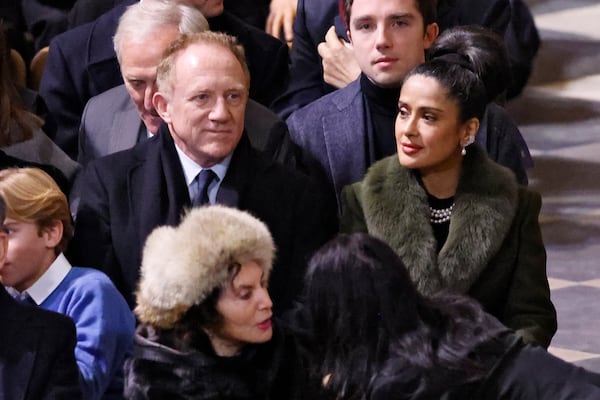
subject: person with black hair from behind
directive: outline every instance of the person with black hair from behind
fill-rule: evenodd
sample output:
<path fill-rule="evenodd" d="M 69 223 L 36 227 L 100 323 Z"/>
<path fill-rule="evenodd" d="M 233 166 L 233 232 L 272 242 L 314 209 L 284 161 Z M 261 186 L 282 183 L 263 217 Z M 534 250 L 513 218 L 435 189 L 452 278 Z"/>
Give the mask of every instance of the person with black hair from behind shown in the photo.
<path fill-rule="evenodd" d="M 480 56 L 486 59 L 486 53 L 461 46 L 457 42 L 407 74 L 400 93 L 395 128 L 397 154 L 379 161 L 370 168 L 362 181 L 346 188 L 342 194 L 341 232 L 367 232 L 381 238 L 397 252 L 404 262 L 418 290 L 426 296 L 444 290 L 468 295 L 480 302 L 485 310 L 522 336 L 525 342 L 548 346 L 557 326 L 555 309 L 551 301 L 546 271 L 546 255 L 538 220 L 541 204 L 540 195 L 518 184 L 512 172 L 492 161 L 475 140 L 491 89 L 487 77 L 478 75 Z M 472 36 L 486 35 L 475 28 L 455 28 L 462 30 L 447 40 L 461 40 L 469 31 Z"/>
<path fill-rule="evenodd" d="M 539 347 L 524 344 L 520 337 L 483 311 L 479 304 L 464 296 L 442 292 L 428 298 L 419 293 L 402 261 L 394 251 L 381 240 L 364 233 L 341 235 L 324 246 L 311 259 L 307 273 L 303 304 L 295 315 L 296 331 L 303 348 L 315 392 L 313 398 L 344 400 L 384 400 L 467 399 L 472 400 L 515 399 L 558 400 L 569 399 L 590 400 L 600 398 L 600 376 L 558 359 Z"/>

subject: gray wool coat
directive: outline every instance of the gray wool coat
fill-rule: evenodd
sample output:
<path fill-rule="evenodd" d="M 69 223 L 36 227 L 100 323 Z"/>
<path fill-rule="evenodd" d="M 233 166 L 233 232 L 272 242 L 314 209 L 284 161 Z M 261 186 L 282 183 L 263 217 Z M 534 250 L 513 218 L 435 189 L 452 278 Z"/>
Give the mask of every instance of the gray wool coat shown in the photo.
<path fill-rule="evenodd" d="M 462 166 L 447 240 L 438 254 L 432 228 L 429 221 L 429 211 L 426 191 L 418 182 L 414 172 L 400 165 L 395 155 L 378 162 L 371 167 L 362 181 L 345 188 L 342 194 L 341 232 L 367 232 L 387 242 L 400 256 L 407 267 L 413 280 L 422 294 L 428 295 L 440 290 L 448 290 L 469 295 L 480 302 L 485 310 L 516 331 L 528 342 L 547 347 L 557 327 L 556 312 L 551 300 L 546 271 L 546 254 L 538 221 L 541 204 L 541 196 L 519 185 L 510 171 L 490 160 L 481 148 L 475 145 L 469 147 Z"/>

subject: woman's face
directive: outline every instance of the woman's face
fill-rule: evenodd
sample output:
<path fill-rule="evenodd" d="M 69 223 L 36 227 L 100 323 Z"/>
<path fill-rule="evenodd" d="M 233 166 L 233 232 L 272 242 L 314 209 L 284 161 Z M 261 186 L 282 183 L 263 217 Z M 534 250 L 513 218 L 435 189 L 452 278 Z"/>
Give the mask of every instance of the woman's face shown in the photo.
<path fill-rule="evenodd" d="M 234 278 L 231 285 L 226 286 L 221 292 L 215 308 L 221 317 L 219 327 L 211 332 L 214 335 L 211 340 L 216 353 L 220 355 L 235 355 L 246 343 L 263 343 L 269 341 L 272 336 L 271 318 L 272 314 L 272 302 L 267 291 L 267 282 L 262 269 L 257 263 L 252 261 L 242 264 L 238 273 Z"/>
<path fill-rule="evenodd" d="M 457 102 L 448 97 L 446 89 L 434 78 L 421 75 L 413 75 L 402 86 L 399 101 L 399 111 L 395 125 L 395 133 L 400 164 L 408 168 L 417 169 L 422 173 L 437 172 L 459 168 L 462 160 L 461 151 L 469 136 L 476 133 L 477 128 L 473 129 L 473 120 L 461 123 L 459 118 L 460 110 Z"/>

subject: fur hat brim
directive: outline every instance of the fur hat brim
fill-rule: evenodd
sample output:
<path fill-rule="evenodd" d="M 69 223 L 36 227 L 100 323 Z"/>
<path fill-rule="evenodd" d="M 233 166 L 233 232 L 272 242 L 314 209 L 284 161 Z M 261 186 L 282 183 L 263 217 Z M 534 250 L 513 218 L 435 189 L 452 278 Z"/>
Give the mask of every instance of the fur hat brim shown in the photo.
<path fill-rule="evenodd" d="M 194 208 L 185 215 L 180 225 L 176 227 L 165 226 L 156 228 L 147 238 L 144 248 L 138 289 L 136 295 L 137 305 L 134 311 L 140 322 L 150 324 L 158 328 L 167 329 L 172 328 L 191 306 L 199 304 L 216 288 L 224 286 L 228 278 L 230 266 L 236 263 L 241 265 L 254 260 L 263 270 L 267 279 L 271 269 L 275 250 L 274 242 L 268 229 L 265 224 L 246 212 L 218 205 L 208 207 Z"/>

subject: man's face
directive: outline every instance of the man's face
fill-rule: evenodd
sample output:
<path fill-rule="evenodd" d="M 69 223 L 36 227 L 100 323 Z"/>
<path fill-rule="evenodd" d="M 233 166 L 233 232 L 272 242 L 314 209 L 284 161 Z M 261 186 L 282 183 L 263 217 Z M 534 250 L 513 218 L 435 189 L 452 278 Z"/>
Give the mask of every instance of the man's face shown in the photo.
<path fill-rule="evenodd" d="M 353 47 L 355 56 L 362 71 L 372 82 L 381 87 L 400 87 L 406 74 L 416 66 L 424 62 L 424 55 L 425 49 L 429 48 L 437 35 L 438 30 L 436 24 L 430 24 L 425 31 L 423 25 L 423 19 L 416 5 L 416 0 L 354 0 L 351 11 L 349 34 Z"/>
<path fill-rule="evenodd" d="M 124 40 L 121 46 L 120 52 L 121 58 L 120 66 L 126 89 L 135 105 L 138 112 L 146 127 L 152 134 L 156 133 L 162 122 L 152 103 L 152 97 L 156 91 L 156 69 L 161 59 L 162 54 L 166 48 L 178 35 L 178 31 L 176 27 L 168 27 L 156 32 L 155 37 L 150 47 L 146 41 Z"/>
<path fill-rule="evenodd" d="M 199 10 L 207 18 L 209 18 L 217 16 L 223 13 L 224 9 L 224 0 L 178 0 L 179 4 L 184 4 L 195 8 Z"/>
<path fill-rule="evenodd" d="M 158 92 L 154 98 L 155 106 L 169 126 L 170 131 L 177 146 L 189 157 L 203 167 L 209 167 L 221 161 L 235 149 L 241 137 L 244 127 L 244 117 L 248 96 L 248 82 L 241 65 L 234 55 L 227 49 L 215 44 L 192 44 L 178 55 L 175 62 L 175 68 L 172 88 L 164 93 Z"/>

